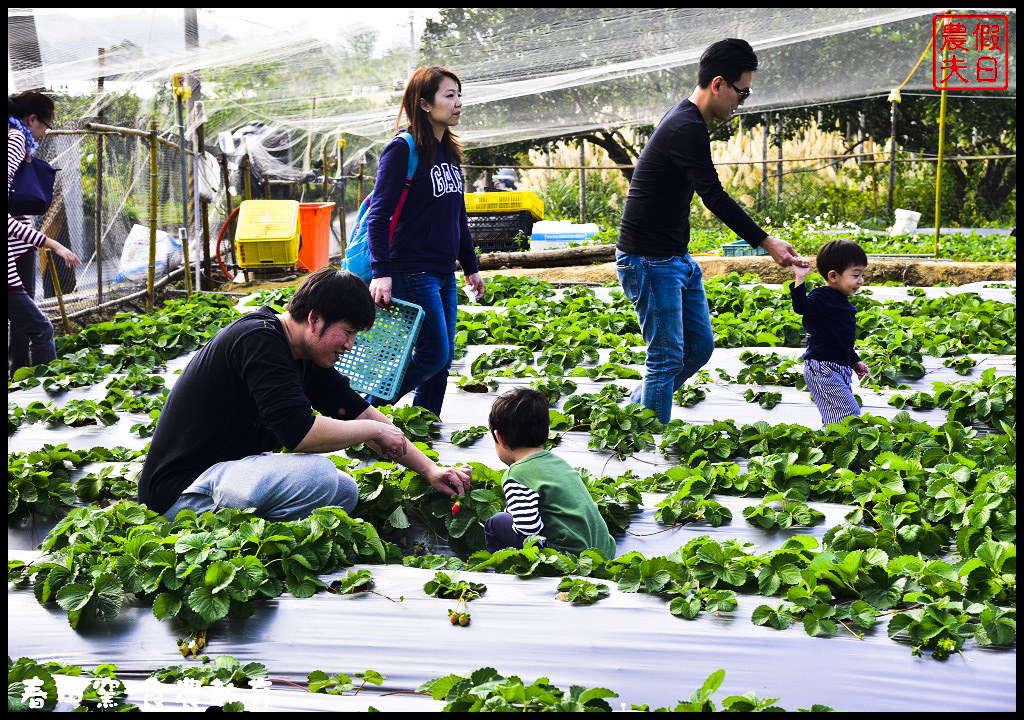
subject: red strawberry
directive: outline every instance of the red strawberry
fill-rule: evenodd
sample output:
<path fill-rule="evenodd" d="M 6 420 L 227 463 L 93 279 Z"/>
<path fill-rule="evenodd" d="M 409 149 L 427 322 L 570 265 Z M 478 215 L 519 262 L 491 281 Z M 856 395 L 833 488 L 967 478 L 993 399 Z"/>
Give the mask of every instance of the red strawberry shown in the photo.
<path fill-rule="evenodd" d="M 457 515 L 460 511 L 461 510 L 461 506 L 457 500 L 452 507 L 451 509 L 451 513 L 453 516 Z"/>

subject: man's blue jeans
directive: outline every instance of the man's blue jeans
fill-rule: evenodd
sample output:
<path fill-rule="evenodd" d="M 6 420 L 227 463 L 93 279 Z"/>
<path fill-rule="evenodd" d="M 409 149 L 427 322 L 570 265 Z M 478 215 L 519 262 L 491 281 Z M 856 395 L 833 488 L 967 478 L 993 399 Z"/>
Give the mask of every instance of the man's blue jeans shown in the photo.
<path fill-rule="evenodd" d="M 409 366 L 394 402 L 415 388 L 413 404 L 428 410 L 439 416 L 443 402 L 450 368 L 454 358 L 457 311 L 457 287 L 454 273 L 440 273 L 421 272 L 417 273 L 395 273 L 392 277 L 392 297 L 419 305 L 424 311 L 425 315 Z"/>
<path fill-rule="evenodd" d="M 338 470 L 330 459 L 319 455 L 299 453 L 266 453 L 218 463 L 201 474 L 162 516 L 172 521 L 182 509 L 191 509 L 197 513 L 212 512 L 225 507 L 236 509 L 254 508 L 257 516 L 275 521 L 286 521 L 306 518 L 318 507 L 339 506 L 351 514 L 358 501 L 359 492 L 355 480 Z"/>
<path fill-rule="evenodd" d="M 673 393 L 709 361 L 714 348 L 714 340 L 707 301 L 702 281 L 701 269 L 689 254 L 664 258 L 616 253 L 616 270 L 621 286 L 636 309 L 643 336 L 647 344 L 646 375 L 644 381 L 634 392 L 631 400 L 642 404 L 655 412 L 662 423 L 670 422 Z"/>

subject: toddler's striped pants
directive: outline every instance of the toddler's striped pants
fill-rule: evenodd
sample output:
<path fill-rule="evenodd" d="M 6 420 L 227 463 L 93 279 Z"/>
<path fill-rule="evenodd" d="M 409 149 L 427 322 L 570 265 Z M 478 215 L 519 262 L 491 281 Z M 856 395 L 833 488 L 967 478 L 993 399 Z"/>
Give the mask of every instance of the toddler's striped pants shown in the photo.
<path fill-rule="evenodd" d="M 861 410 L 854 397 L 851 385 L 852 371 L 851 367 L 830 362 L 810 359 L 804 359 L 804 377 L 813 399 L 821 414 L 823 424 L 837 422 L 848 416 L 861 414 Z"/>

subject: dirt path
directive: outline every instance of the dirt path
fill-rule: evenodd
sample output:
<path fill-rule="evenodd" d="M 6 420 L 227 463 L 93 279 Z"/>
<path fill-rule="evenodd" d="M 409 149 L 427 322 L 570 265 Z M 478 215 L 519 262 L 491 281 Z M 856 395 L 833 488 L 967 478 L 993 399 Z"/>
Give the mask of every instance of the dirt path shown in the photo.
<path fill-rule="evenodd" d="M 1016 280 L 1016 263 L 1009 263 L 871 259 L 866 274 L 868 284 L 895 280 L 910 286 L 957 285 L 975 282 Z M 729 274 L 734 271 L 741 274 L 752 273 L 760 276 L 764 282 L 781 283 L 792 281 L 792 270 L 780 268 L 770 259 L 761 257 L 727 257 L 704 255 L 697 255 L 693 258 L 698 262 L 705 277 Z M 617 280 L 614 261 L 591 265 L 548 268 L 507 268 L 483 271 L 483 277 L 491 277 L 498 274 L 535 277 L 550 282 L 604 282 Z"/>

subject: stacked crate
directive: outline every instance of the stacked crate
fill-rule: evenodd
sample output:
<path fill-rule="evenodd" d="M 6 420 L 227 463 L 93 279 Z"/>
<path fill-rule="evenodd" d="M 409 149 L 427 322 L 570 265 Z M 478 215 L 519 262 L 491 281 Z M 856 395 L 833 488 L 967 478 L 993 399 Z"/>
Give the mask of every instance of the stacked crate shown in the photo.
<path fill-rule="evenodd" d="M 543 219 L 543 202 L 535 193 L 519 191 L 506 191 L 486 193 L 469 193 L 465 194 L 468 221 L 475 245 L 482 253 L 524 251 L 530 249 L 530 239 L 534 221 Z"/>

